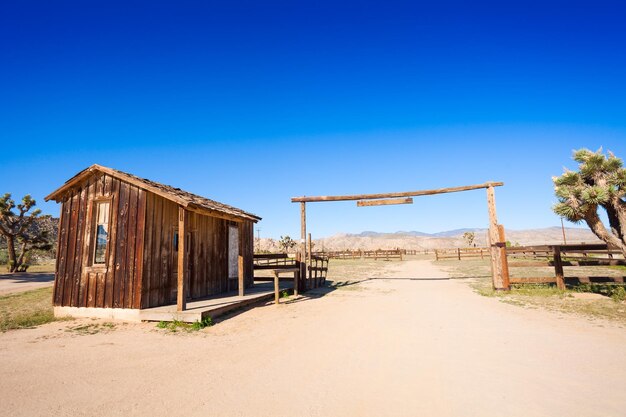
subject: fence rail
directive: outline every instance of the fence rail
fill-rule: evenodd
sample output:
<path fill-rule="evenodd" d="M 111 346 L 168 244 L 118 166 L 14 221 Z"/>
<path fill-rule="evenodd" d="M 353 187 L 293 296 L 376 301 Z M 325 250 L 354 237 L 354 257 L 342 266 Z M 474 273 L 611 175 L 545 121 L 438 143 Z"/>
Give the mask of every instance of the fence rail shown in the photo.
<path fill-rule="evenodd" d="M 437 249 L 434 251 L 435 253 L 436 260 L 453 259 L 461 260 L 467 258 L 479 258 L 484 259 L 485 257 L 489 257 L 489 248 L 475 247 L 477 248 L 466 248 L 444 249 Z"/>
<path fill-rule="evenodd" d="M 507 248 L 507 259 L 511 258 L 517 260 L 509 263 L 509 268 L 536 266 L 554 266 L 554 276 L 528 277 L 522 278 L 510 277 L 510 284 L 546 283 L 556 283 L 558 288 L 565 289 L 565 280 L 576 280 L 580 282 L 603 282 L 612 281 L 618 283 L 624 283 L 624 277 L 565 277 L 564 266 L 591 266 L 626 265 L 626 261 L 620 251 L 603 244 L 588 244 L 584 245 L 545 245 Z"/>
<path fill-rule="evenodd" d="M 277 269 L 281 267 L 286 268 L 292 268 L 297 266 L 297 261 L 295 257 L 291 257 L 286 253 L 279 253 L 275 254 L 254 254 L 254 270 Z"/>
<path fill-rule="evenodd" d="M 314 287 L 318 287 L 325 284 L 328 271 L 329 260 L 329 256 L 319 255 L 311 255 L 310 263 L 308 267 L 308 279 L 311 280 Z"/>
<path fill-rule="evenodd" d="M 368 259 L 383 259 L 387 260 L 396 259 L 402 260 L 405 255 L 427 254 L 427 251 L 398 249 L 390 250 L 384 250 L 380 249 L 378 250 L 356 250 L 334 251 L 315 252 L 314 254 L 318 255 L 325 256 L 331 259 L 359 259 L 363 258 Z"/>
<path fill-rule="evenodd" d="M 277 280 L 277 272 L 283 271 L 286 272 L 302 271 L 302 273 L 298 272 L 293 274 L 294 284 L 294 289 L 297 293 L 298 288 L 302 290 L 310 289 L 318 287 L 325 283 L 328 271 L 329 257 L 324 255 L 317 254 L 313 254 L 308 265 L 300 261 L 297 255 L 295 256 L 284 253 L 279 253 L 275 254 L 254 254 L 254 270 L 273 270 Z M 260 276 L 254 279 L 260 281 L 270 281 L 275 278 Z"/>

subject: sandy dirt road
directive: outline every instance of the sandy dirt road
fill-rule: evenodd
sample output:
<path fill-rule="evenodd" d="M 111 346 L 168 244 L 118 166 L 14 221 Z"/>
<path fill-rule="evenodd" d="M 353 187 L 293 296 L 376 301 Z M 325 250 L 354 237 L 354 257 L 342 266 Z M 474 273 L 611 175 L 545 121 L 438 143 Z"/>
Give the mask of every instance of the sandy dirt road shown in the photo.
<path fill-rule="evenodd" d="M 119 325 L 113 331 L 83 336 L 67 330 L 78 322 L 55 323 L 30 330 L 12 331 L 0 335 L 0 414 L 9 416 L 168 416 L 525 416 L 625 416 L 626 402 L 622 389 L 626 380 L 626 330 L 615 325 L 509 305 L 473 293 L 464 282 L 442 279 L 447 276 L 425 260 L 390 264 L 386 279 L 367 280 L 359 284 L 343 286 L 323 296 L 253 309 L 195 334 L 167 334 L 148 323 Z"/>
<path fill-rule="evenodd" d="M 54 281 L 54 274 L 48 273 L 15 273 L 13 274 L 0 274 L 0 295 L 26 291 L 44 287 L 52 286 Z"/>

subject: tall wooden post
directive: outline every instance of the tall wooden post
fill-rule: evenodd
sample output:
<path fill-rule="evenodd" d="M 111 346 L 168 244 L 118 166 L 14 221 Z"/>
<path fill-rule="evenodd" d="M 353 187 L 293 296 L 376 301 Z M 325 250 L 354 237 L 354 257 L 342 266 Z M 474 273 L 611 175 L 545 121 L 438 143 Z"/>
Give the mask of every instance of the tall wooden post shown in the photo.
<path fill-rule="evenodd" d="M 177 311 L 184 311 L 186 308 L 186 283 L 188 279 L 189 270 L 188 269 L 188 246 L 187 235 L 188 211 L 183 207 L 179 205 L 178 236 L 179 236 L 178 241 L 177 277 Z"/>
<path fill-rule="evenodd" d="M 301 289 L 306 292 L 307 288 L 307 278 L 306 267 L 307 263 L 306 250 L 306 202 L 301 202 L 301 240 L 300 251 L 301 255 L 300 272 L 300 279 L 302 280 L 303 284 Z"/>
<path fill-rule="evenodd" d="M 309 282 L 313 285 L 315 285 L 312 280 L 312 272 L 310 268 L 311 268 L 312 264 L 312 248 L 311 233 L 308 233 L 307 238 L 307 261 L 308 261 L 306 265 L 308 272 L 308 278 Z"/>
<path fill-rule="evenodd" d="M 564 272 L 563 267 L 561 254 L 561 250 L 560 246 L 556 245 L 553 250 L 554 252 L 554 261 L 555 273 L 557 288 L 561 290 L 565 290 Z"/>
<path fill-rule="evenodd" d="M 500 253 L 501 264 L 502 270 L 502 280 L 504 288 L 510 289 L 510 275 L 509 271 L 508 260 L 506 252 L 506 242 L 504 226 L 499 224 L 498 226 L 499 240 L 500 243 L 504 242 L 504 245 L 499 245 L 498 249 Z"/>
<path fill-rule="evenodd" d="M 244 295 L 244 258 L 241 252 L 241 246 L 240 246 L 238 258 L 238 295 L 241 297 L 245 296 Z"/>
<path fill-rule="evenodd" d="M 497 220 L 494 187 L 491 185 L 487 187 L 487 197 L 489 217 L 489 239 L 491 260 L 492 276 L 492 280 L 493 288 L 497 290 L 510 290 L 508 283 L 505 283 L 503 271 L 503 266 L 506 261 L 506 256 L 502 257 L 502 252 L 499 248 L 505 245 L 505 243 L 500 241 L 500 237 Z"/>

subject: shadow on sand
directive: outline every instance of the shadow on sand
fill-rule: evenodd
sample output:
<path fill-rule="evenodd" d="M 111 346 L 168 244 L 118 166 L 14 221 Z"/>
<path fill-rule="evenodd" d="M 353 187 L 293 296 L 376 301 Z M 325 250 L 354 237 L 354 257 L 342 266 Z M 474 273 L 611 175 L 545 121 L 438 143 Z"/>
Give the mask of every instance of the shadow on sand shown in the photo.
<path fill-rule="evenodd" d="M 48 273 L 14 273 L 12 274 L 0 274 L 0 280 L 10 280 L 19 283 L 27 284 L 28 283 L 39 283 L 54 282 L 54 274 Z"/>

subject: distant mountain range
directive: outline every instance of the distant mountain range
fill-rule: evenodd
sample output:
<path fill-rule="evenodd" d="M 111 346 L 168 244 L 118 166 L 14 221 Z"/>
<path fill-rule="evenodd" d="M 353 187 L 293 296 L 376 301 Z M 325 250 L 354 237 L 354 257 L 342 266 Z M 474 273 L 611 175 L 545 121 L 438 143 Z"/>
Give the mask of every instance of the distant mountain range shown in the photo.
<path fill-rule="evenodd" d="M 397 248 L 421 250 L 466 247 L 467 243 L 462 237 L 465 232 L 475 232 L 475 244 L 483 247 L 487 245 L 487 229 L 480 229 L 464 228 L 434 233 L 427 233 L 416 231 L 401 231 L 390 233 L 367 231 L 356 234 L 338 234 L 326 238 L 314 239 L 315 250 L 359 250 L 392 249 Z M 534 245 L 563 243 L 563 235 L 561 227 L 550 227 L 537 229 L 519 230 L 506 230 L 506 239 L 514 245 Z M 589 229 L 574 228 L 566 228 L 565 232 L 567 243 L 602 243 Z M 274 239 L 262 239 L 261 248 L 265 250 L 279 250 Z"/>
<path fill-rule="evenodd" d="M 416 231 L 400 231 L 392 233 L 384 233 L 369 231 L 365 231 L 360 233 L 352 236 L 365 237 L 372 237 L 392 235 L 401 236 L 408 236 L 431 237 L 450 237 L 461 236 L 467 232 L 473 232 L 478 233 L 487 229 L 476 229 L 464 228 L 462 229 L 457 229 L 448 231 L 433 233 L 427 233 Z"/>

